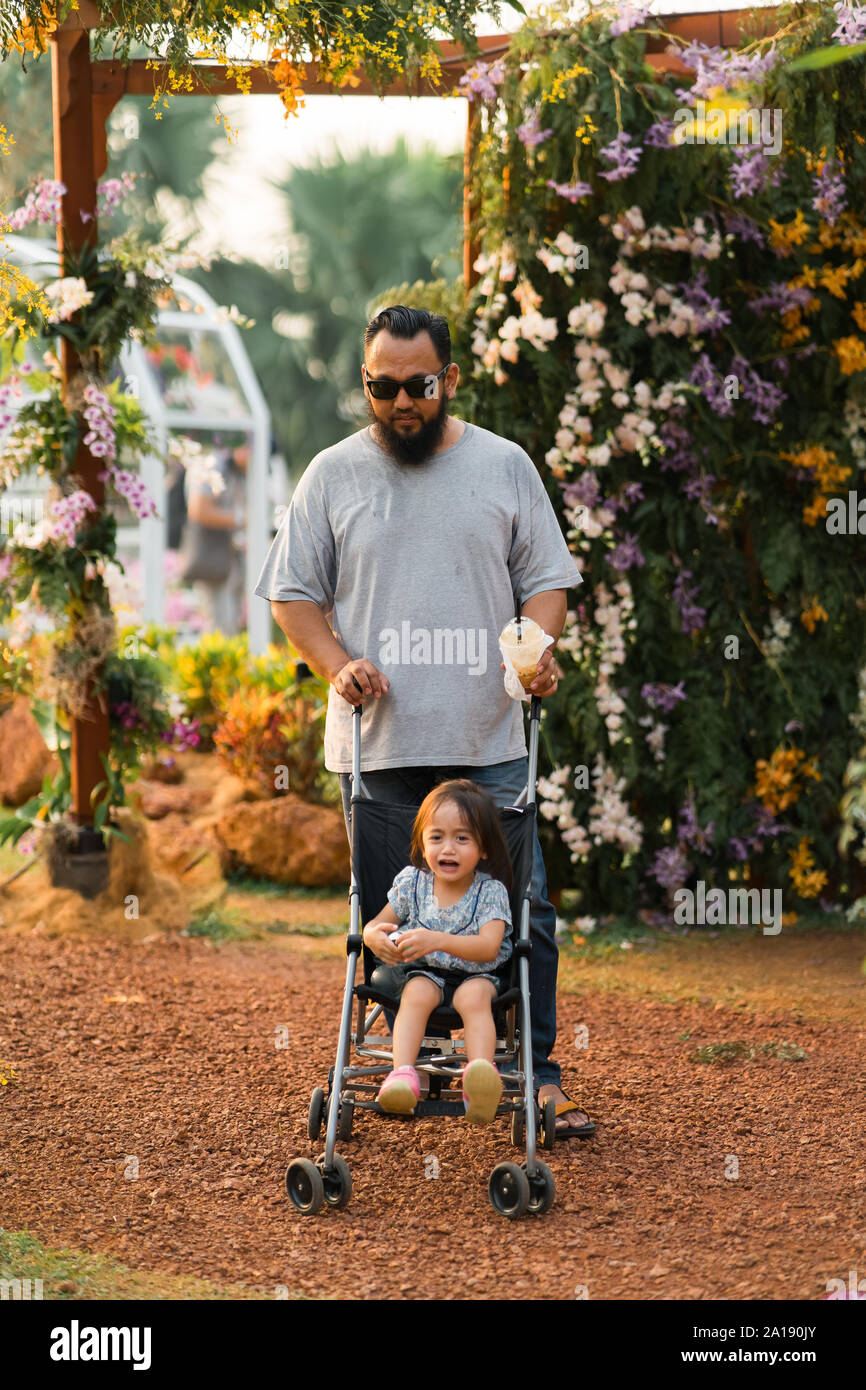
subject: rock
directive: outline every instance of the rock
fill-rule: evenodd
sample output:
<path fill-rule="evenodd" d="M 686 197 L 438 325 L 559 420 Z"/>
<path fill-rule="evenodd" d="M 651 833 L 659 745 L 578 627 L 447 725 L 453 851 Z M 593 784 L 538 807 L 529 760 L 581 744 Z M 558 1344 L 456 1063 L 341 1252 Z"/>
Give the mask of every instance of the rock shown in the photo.
<path fill-rule="evenodd" d="M 188 815 L 193 815 L 206 807 L 211 800 L 210 792 L 206 788 L 182 785 L 174 786 L 161 783 L 150 783 L 142 779 L 135 785 L 138 791 L 140 808 L 144 816 L 153 820 L 160 819 L 172 812 Z"/>
<path fill-rule="evenodd" d="M 197 822 L 190 824 L 182 814 L 170 812 L 164 818 L 148 821 L 148 837 L 154 862 L 158 864 L 161 871 L 179 875 L 211 844 L 211 839 Z"/>
<path fill-rule="evenodd" d="M 26 697 L 19 695 L 0 718 L 0 802 L 11 807 L 19 807 L 39 792 L 46 772 L 53 774 L 60 770 L 59 758 L 46 745 L 38 725 L 31 712 Z"/>
<path fill-rule="evenodd" d="M 349 851 L 343 816 L 336 808 L 311 804 L 290 793 L 267 801 L 246 803 L 236 806 L 215 821 L 212 827 L 219 849 L 221 867 L 224 874 L 244 870 L 255 876 L 306 886 L 322 886 L 346 882 L 349 877 Z"/>
<path fill-rule="evenodd" d="M 239 803 L 270 799 L 261 787 L 255 782 L 241 778 L 231 773 L 226 773 L 219 782 L 212 796 L 211 806 L 214 811 L 222 812 Z"/>
<path fill-rule="evenodd" d="M 145 780 L 171 785 L 175 785 L 181 782 L 184 777 L 183 771 L 174 758 L 168 757 L 164 758 L 151 758 L 144 763 L 141 770 L 141 777 Z"/>

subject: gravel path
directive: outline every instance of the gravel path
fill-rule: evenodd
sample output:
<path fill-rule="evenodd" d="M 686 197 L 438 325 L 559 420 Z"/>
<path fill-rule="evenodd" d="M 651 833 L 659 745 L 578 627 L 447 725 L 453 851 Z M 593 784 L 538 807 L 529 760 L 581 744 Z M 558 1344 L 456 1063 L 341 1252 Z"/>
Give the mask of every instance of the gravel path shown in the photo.
<path fill-rule="evenodd" d="M 591 1299 L 819 1299 L 829 1279 L 866 1266 L 863 1022 L 786 1014 L 784 1010 L 730 1013 L 711 1002 L 660 1001 L 618 989 L 594 992 L 584 969 L 580 994 L 561 995 L 559 1057 L 565 1060 L 566 1086 L 598 1123 L 594 1140 L 560 1145 L 547 1160 L 557 1176 L 557 1203 L 546 1217 L 506 1223 L 489 1205 L 485 1185 L 496 1162 L 520 1157 L 510 1144 L 507 1120 L 472 1132 L 450 1120 L 399 1121 L 357 1113 L 353 1139 L 341 1149 L 352 1170 L 355 1191 L 348 1209 L 305 1219 L 291 1208 L 282 1185 L 288 1159 L 322 1151 L 306 1139 L 306 1113 L 311 1087 L 324 1082 L 335 1051 L 344 959 L 335 942 L 213 943 L 177 937 L 127 943 L 23 936 L 0 938 L 0 1062 L 18 1076 L 1 1089 L 0 1226 L 29 1230 L 44 1241 L 112 1255 L 131 1267 L 327 1298 L 575 1298 L 584 1286 Z M 708 1066 L 689 1059 L 696 1047 L 732 1037 L 753 1044 L 794 1040 L 808 1055 L 798 1063 L 766 1055 Z M 589 1050 L 574 1051 L 575 1027 L 589 1027 Z M 288 1028 L 288 1047 L 276 1047 L 280 1027 Z"/>

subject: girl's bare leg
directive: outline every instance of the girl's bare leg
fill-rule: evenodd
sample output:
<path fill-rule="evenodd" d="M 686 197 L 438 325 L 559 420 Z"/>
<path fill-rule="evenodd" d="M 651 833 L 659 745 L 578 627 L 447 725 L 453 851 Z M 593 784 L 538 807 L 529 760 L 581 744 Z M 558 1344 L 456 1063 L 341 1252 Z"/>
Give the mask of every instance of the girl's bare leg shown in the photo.
<path fill-rule="evenodd" d="M 430 1015 L 439 1004 L 440 994 L 438 986 L 430 979 L 418 975 L 408 981 L 403 990 L 393 1030 L 393 1068 L 415 1065 Z"/>
<path fill-rule="evenodd" d="M 467 979 L 455 991 L 453 1001 L 455 1010 L 459 1013 L 464 1024 L 465 1048 L 468 1062 L 480 1058 L 493 1063 L 496 1040 L 495 1026 L 491 1006 L 497 990 L 492 982 L 481 979 Z"/>

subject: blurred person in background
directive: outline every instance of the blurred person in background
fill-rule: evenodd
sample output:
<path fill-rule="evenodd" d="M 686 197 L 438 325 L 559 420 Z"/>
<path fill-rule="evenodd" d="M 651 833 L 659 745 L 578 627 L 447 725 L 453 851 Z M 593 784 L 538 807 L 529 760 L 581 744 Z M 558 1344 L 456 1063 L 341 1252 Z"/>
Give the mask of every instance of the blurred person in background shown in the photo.
<path fill-rule="evenodd" d="M 238 635 L 246 626 L 245 579 L 246 541 L 246 473 L 251 452 L 249 439 L 233 447 L 219 451 L 215 459 L 215 469 L 224 479 L 225 487 L 218 495 L 208 480 L 185 475 L 185 491 L 188 521 L 201 530 L 196 531 L 191 561 L 187 565 L 186 576 L 201 598 L 205 621 L 204 632 L 219 631 L 230 636 Z M 209 578 L 198 578 L 197 564 L 201 559 L 199 552 L 208 550 L 215 559 L 215 573 Z M 209 546 L 207 532 L 212 532 L 212 541 Z"/>

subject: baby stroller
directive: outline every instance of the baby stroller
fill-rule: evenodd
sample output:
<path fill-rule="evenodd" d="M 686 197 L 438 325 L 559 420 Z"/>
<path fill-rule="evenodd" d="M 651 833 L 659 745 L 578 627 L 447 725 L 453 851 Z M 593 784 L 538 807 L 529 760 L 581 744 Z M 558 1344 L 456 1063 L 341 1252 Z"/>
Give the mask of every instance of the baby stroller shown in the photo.
<path fill-rule="evenodd" d="M 325 1124 L 325 1152 L 317 1159 L 297 1158 L 288 1165 L 285 1178 L 287 1194 L 298 1211 L 312 1215 L 323 1207 L 345 1208 L 353 1191 L 349 1167 L 336 1150 L 337 1142 L 350 1139 L 356 1108 L 383 1114 L 375 1099 L 380 1082 L 393 1066 L 391 1037 L 369 1032 L 385 1009 L 396 1012 L 399 1000 L 379 986 L 376 959 L 364 945 L 359 926 L 379 914 L 396 873 L 409 862 L 411 831 L 418 807 L 380 803 L 365 795 L 360 770 L 360 729 L 362 706 L 357 705 L 353 717 L 350 925 L 347 941 L 348 957 L 336 1062 L 329 1074 L 327 1093 L 320 1086 L 313 1090 L 308 1115 L 308 1137 L 315 1142 Z M 514 870 L 511 900 L 513 954 L 500 970 L 500 990 L 492 1005 L 497 1035 L 495 1061 L 505 1083 L 496 1116 L 510 1114 L 512 1144 L 525 1148 L 525 1163 L 503 1162 L 494 1169 L 489 1181 L 489 1198 L 496 1211 L 508 1219 L 549 1211 L 555 1196 L 554 1174 L 536 1155 L 537 1133 L 545 1150 L 553 1150 L 555 1138 L 555 1101 L 549 1100 L 539 1111 L 533 1083 L 529 981 L 529 921 L 540 699 L 533 695 L 529 706 L 530 730 L 527 785 L 515 805 L 498 810 Z M 449 1094 L 451 1083 L 459 1080 L 465 1058 L 461 1042 L 452 1040 L 450 1030 L 463 1027 L 458 1013 L 439 1006 L 431 1015 L 415 1070 L 428 1078 L 429 1092 L 417 1102 L 414 1115 L 464 1115 L 461 1087 Z M 355 984 L 357 961 L 363 955 L 363 983 Z M 356 1029 L 351 1032 L 352 1002 L 356 1001 Z M 352 1048 L 359 1064 L 349 1064 Z"/>

